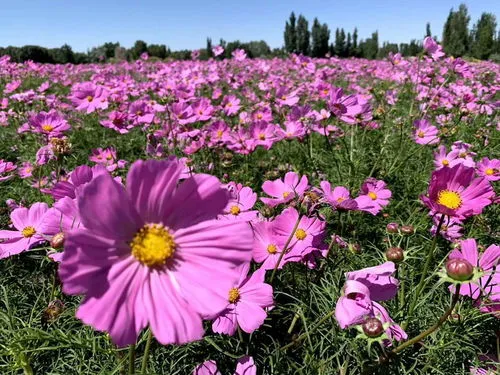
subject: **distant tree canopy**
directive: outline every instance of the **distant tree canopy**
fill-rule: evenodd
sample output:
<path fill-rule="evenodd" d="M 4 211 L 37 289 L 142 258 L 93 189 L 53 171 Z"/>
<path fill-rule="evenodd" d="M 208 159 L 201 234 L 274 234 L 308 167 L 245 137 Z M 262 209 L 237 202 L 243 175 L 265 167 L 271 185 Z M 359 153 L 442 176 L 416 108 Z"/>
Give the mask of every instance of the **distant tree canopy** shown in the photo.
<path fill-rule="evenodd" d="M 400 53 L 404 56 L 415 56 L 423 51 L 422 42 L 414 39 L 406 43 L 397 44 L 385 41 L 380 45 L 378 31 L 373 32 L 370 37 L 359 40 L 358 28 L 347 32 L 342 28 L 336 28 L 334 40 L 330 41 L 330 27 L 315 17 L 310 30 L 308 21 L 301 13 L 297 18 L 293 11 L 285 24 L 283 47 L 271 49 L 264 40 L 244 42 L 238 40 L 227 42 L 220 38 L 219 44 L 226 50 L 221 57 L 231 58 L 233 50 L 244 49 L 249 58 L 285 56 L 290 52 L 315 57 L 325 57 L 327 54 L 340 57 L 384 58 L 390 53 Z M 67 43 L 58 48 L 49 48 L 33 45 L 0 47 L 0 56 L 10 55 L 13 62 L 33 61 L 42 63 L 74 64 L 137 60 L 145 52 L 151 57 L 159 59 L 177 59 L 186 60 L 192 58 L 192 51 L 187 49 L 174 51 L 164 44 L 148 44 L 142 40 L 137 40 L 132 47 L 127 49 L 116 42 L 107 42 L 83 52 L 74 52 Z M 498 32 L 495 14 L 484 12 L 469 31 L 470 18 L 466 4 L 461 4 L 457 10 L 451 9 L 444 25 L 441 43 L 446 53 L 453 56 L 467 56 L 479 59 L 490 59 L 500 60 L 500 29 Z M 213 57 L 212 48 L 215 44 L 210 37 L 206 39 L 206 48 L 199 50 L 199 59 L 205 60 Z M 432 36 L 430 22 L 425 25 L 425 36 Z"/>

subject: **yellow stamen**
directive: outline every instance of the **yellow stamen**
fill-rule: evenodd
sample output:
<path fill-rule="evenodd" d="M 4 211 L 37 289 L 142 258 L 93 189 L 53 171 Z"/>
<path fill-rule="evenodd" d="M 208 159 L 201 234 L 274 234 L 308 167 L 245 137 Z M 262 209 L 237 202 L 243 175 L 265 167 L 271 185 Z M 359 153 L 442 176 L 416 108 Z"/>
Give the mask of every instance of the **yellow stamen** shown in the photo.
<path fill-rule="evenodd" d="M 229 292 L 229 296 L 228 298 L 229 302 L 233 304 L 239 301 L 240 297 L 240 293 L 238 289 L 239 288 L 231 288 Z"/>
<path fill-rule="evenodd" d="M 147 224 L 139 230 L 134 237 L 130 245 L 132 251 L 132 255 L 141 263 L 149 267 L 158 267 L 164 265 L 168 259 L 172 257 L 175 251 L 176 246 L 172 234 L 161 224 Z"/>
<path fill-rule="evenodd" d="M 92 102 L 94 98 L 93 97 L 89 95 L 90 96 L 86 96 L 88 97 L 86 98 L 88 102 Z"/>
<path fill-rule="evenodd" d="M 443 158 L 442 163 L 444 166 L 448 166 L 449 165 L 449 161 L 446 159 L 444 159 Z"/>
<path fill-rule="evenodd" d="M 285 192 L 282 194 L 284 199 L 285 199 L 292 193 L 288 192 Z"/>
<path fill-rule="evenodd" d="M 267 247 L 267 250 L 269 254 L 275 254 L 277 251 L 277 246 L 273 244 L 269 244 Z"/>
<path fill-rule="evenodd" d="M 425 135 L 425 133 L 421 130 L 419 131 L 418 131 L 417 135 L 419 138 L 423 138 Z"/>
<path fill-rule="evenodd" d="M 36 232 L 35 228 L 31 226 L 26 226 L 22 231 L 22 233 L 23 237 L 28 238 L 29 238 L 36 234 Z"/>
<path fill-rule="evenodd" d="M 372 200 L 376 200 L 378 198 L 376 194 L 377 193 L 371 192 L 369 192 L 368 195 Z"/>
<path fill-rule="evenodd" d="M 462 200 L 459 194 L 456 192 L 448 190 L 443 190 L 438 193 L 438 196 L 437 203 L 454 210 L 459 208 L 462 204 Z"/>
<path fill-rule="evenodd" d="M 495 172 L 494 169 L 490 168 L 488 168 L 485 170 L 485 174 L 489 176 L 494 175 Z"/>
<path fill-rule="evenodd" d="M 258 137 L 260 141 L 261 140 L 265 140 L 266 139 L 265 134 L 261 133 L 260 133 Z"/>
<path fill-rule="evenodd" d="M 42 125 L 42 129 L 47 132 L 51 132 L 54 128 L 53 126 L 49 124 L 44 124 L 46 125 Z"/>
<path fill-rule="evenodd" d="M 235 216 L 239 215 L 239 214 L 241 211 L 241 209 L 236 205 L 235 205 L 230 208 L 230 213 Z"/>
<path fill-rule="evenodd" d="M 304 240 L 306 238 L 307 234 L 303 229 L 299 228 L 300 229 L 297 229 L 295 233 L 295 237 L 299 240 Z"/>

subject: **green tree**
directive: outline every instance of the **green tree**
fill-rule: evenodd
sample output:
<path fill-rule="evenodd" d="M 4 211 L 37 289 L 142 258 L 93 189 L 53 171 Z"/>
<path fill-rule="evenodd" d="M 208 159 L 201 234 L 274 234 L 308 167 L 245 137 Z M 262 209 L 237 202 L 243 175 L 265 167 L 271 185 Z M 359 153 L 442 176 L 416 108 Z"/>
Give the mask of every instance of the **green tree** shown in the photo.
<path fill-rule="evenodd" d="M 443 29 L 443 47 L 446 53 L 453 56 L 462 56 L 470 51 L 470 36 L 468 26 L 470 19 L 467 8 L 465 4 L 461 4 L 457 12 L 451 10 Z"/>
<path fill-rule="evenodd" d="M 486 59 L 494 52 L 495 46 L 495 32 L 497 24 L 496 23 L 496 18 L 493 14 L 489 13 L 482 13 L 480 18 L 475 25 L 471 34 L 471 52 L 474 57 L 480 59 Z"/>
<path fill-rule="evenodd" d="M 299 15 L 297 22 L 296 32 L 297 40 L 297 53 L 300 53 L 304 55 L 309 55 L 310 51 L 310 32 L 308 26 L 308 21 L 303 15 Z"/>
<path fill-rule="evenodd" d="M 312 46 L 311 51 L 311 55 L 314 57 L 320 57 L 321 55 L 321 25 L 317 18 L 314 18 L 313 24 L 311 30 Z"/>
<path fill-rule="evenodd" d="M 206 44 L 206 52 L 208 57 L 213 57 L 212 46 L 212 39 L 207 37 Z"/>
<path fill-rule="evenodd" d="M 426 32 L 425 36 L 428 37 L 432 37 L 431 29 L 430 24 L 431 23 L 427 22 L 426 27 Z"/>
<path fill-rule="evenodd" d="M 131 54 L 133 59 L 135 60 L 139 58 L 141 54 L 148 51 L 148 48 L 147 43 L 141 40 L 137 40 L 134 44 L 134 45 L 131 49 Z"/>
<path fill-rule="evenodd" d="M 286 22 L 284 35 L 285 49 L 288 53 L 292 53 L 296 52 L 297 46 L 297 37 L 296 22 L 296 18 L 294 12 L 292 12 L 290 16 L 289 21 Z"/>
<path fill-rule="evenodd" d="M 167 47 L 163 44 L 149 44 L 147 48 L 148 55 L 162 59 L 166 58 L 167 56 Z"/>
<path fill-rule="evenodd" d="M 356 27 L 353 32 L 353 36 L 352 49 L 353 50 L 352 54 L 353 56 L 357 56 L 359 55 L 358 46 L 358 31 Z"/>
<path fill-rule="evenodd" d="M 352 56 L 352 39 L 351 34 L 349 31 L 347 35 L 346 52 L 346 57 L 348 57 Z"/>

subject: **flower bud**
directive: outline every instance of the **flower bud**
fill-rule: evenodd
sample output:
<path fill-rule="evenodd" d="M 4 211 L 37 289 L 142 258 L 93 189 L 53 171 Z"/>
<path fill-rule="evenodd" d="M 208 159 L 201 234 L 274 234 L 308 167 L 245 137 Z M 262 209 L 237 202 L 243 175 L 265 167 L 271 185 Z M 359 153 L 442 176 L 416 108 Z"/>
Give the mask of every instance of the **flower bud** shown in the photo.
<path fill-rule="evenodd" d="M 62 313 L 64 311 L 65 307 L 64 303 L 60 300 L 55 300 L 50 302 L 46 309 L 43 311 L 42 316 L 42 322 L 45 323 L 51 322 L 58 318 Z"/>
<path fill-rule="evenodd" d="M 362 251 L 361 246 L 359 244 L 355 243 L 353 244 L 349 244 L 348 247 L 351 252 L 355 254 L 360 254 Z"/>
<path fill-rule="evenodd" d="M 387 250 L 385 254 L 388 261 L 391 261 L 395 263 L 399 263 L 403 261 L 404 259 L 404 252 L 402 248 L 398 247 L 392 247 Z"/>
<path fill-rule="evenodd" d="M 387 224 L 386 229 L 388 233 L 398 233 L 399 227 L 398 223 L 392 222 Z"/>
<path fill-rule="evenodd" d="M 470 279 L 473 275 L 474 269 L 470 262 L 465 259 L 459 258 L 455 259 L 451 259 L 447 261 L 446 266 L 446 271 L 448 276 L 453 279 L 459 281 L 465 281 Z"/>
<path fill-rule="evenodd" d="M 379 337 L 384 331 L 383 325 L 382 322 L 377 318 L 373 317 L 371 318 L 367 318 L 363 324 L 362 323 L 362 328 L 365 335 L 369 337 L 374 338 Z"/>
<path fill-rule="evenodd" d="M 55 249 L 62 249 L 64 245 L 65 239 L 64 233 L 63 232 L 59 232 L 53 236 L 50 242 L 51 247 Z"/>
<path fill-rule="evenodd" d="M 411 225 L 405 225 L 401 227 L 401 232 L 404 234 L 409 235 L 414 234 L 415 231 L 413 226 Z"/>

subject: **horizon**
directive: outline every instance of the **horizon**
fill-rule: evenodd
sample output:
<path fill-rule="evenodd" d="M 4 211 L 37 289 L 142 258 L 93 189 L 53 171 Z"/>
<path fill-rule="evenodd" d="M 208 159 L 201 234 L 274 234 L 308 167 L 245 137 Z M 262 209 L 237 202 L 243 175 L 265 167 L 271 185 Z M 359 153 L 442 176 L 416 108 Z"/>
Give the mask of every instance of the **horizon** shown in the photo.
<path fill-rule="evenodd" d="M 213 45 L 217 45 L 221 38 L 227 41 L 239 40 L 243 42 L 263 40 L 272 48 L 282 48 L 284 26 L 292 11 L 297 15 L 302 14 L 308 19 L 310 28 L 315 17 L 322 23 L 327 23 L 331 31 L 330 42 L 334 40 L 335 28 L 343 28 L 346 32 L 352 32 L 357 26 L 360 40 L 368 38 L 374 30 L 379 32 L 379 42 L 403 43 L 424 38 L 426 22 L 430 22 L 432 34 L 440 39 L 444 23 L 451 8 L 456 9 L 462 2 L 467 5 L 471 17 L 470 28 L 476 22 L 482 12 L 489 12 L 498 17 L 500 10 L 500 2 L 488 0 L 474 1 L 436 1 L 424 0 L 417 2 L 391 0 L 378 3 L 366 0 L 357 1 L 359 12 L 353 10 L 349 3 L 315 0 L 306 3 L 296 0 L 290 1 L 286 4 L 267 4 L 262 0 L 255 1 L 250 4 L 243 4 L 222 0 L 215 5 L 195 0 L 187 4 L 162 2 L 158 0 L 145 0 L 140 5 L 131 0 L 120 1 L 115 7 L 115 1 L 108 1 L 103 4 L 95 0 L 89 0 L 84 3 L 72 3 L 59 7 L 54 7 L 54 2 L 63 2 L 59 0 L 50 3 L 31 0 L 21 0 L 16 2 L 7 2 L 2 6 L 4 32 L 0 36 L 0 47 L 36 45 L 48 48 L 57 48 L 67 43 L 76 52 L 84 52 L 107 42 L 118 42 L 122 47 L 131 48 L 136 40 L 142 40 L 149 44 L 164 44 L 172 50 L 190 50 L 204 48 L 208 37 L 212 39 Z M 375 21 L 372 14 L 378 14 Z M 148 13 L 148 17 L 140 16 Z"/>

